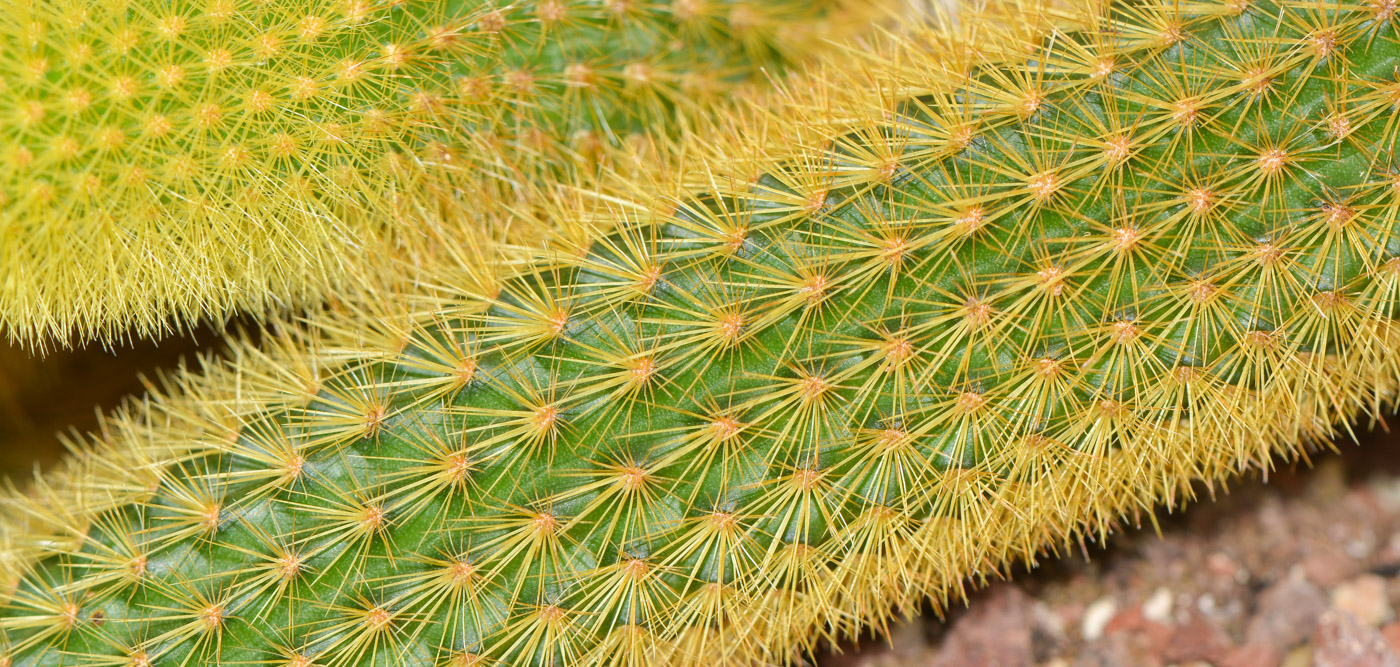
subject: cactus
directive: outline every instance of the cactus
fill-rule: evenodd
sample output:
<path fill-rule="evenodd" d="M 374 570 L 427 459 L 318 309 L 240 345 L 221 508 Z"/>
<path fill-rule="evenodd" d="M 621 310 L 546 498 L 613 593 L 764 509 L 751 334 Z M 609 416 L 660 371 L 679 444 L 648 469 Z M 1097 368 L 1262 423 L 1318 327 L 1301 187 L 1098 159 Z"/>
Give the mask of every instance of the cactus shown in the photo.
<path fill-rule="evenodd" d="M 521 264 L 464 259 L 421 267 L 423 289 L 368 288 L 261 345 L 243 344 L 212 371 L 174 376 L 168 388 L 110 418 L 92 446 L 26 496 L 8 496 L 3 549 L 8 586 L 0 617 L 9 665 L 591 665 L 784 663 L 824 639 L 876 626 L 928 596 L 943 604 L 973 578 L 1190 497 L 1192 483 L 1304 453 L 1299 443 L 1331 435 L 1339 423 L 1389 408 L 1397 392 L 1400 177 L 1392 154 L 1400 123 L 1395 3 L 1145 2 L 1024 8 L 1021 25 L 976 18 L 831 57 L 807 76 L 698 132 L 692 158 L 646 182 L 621 179 L 598 191 L 561 187 L 552 201 L 561 239 Z M 433 224 L 449 235 L 466 211 L 443 206 Z"/>
<path fill-rule="evenodd" d="M 11 103 L 0 117 L 0 155 L 8 166 L 0 180 L 0 330 L 31 347 L 155 335 L 205 319 L 221 321 L 235 309 L 258 312 L 317 301 L 353 269 L 355 252 L 378 235 L 395 233 L 382 216 L 365 215 L 401 187 L 397 174 L 446 168 L 498 180 L 503 188 L 531 173 L 581 161 L 636 132 L 665 133 L 677 118 L 798 55 L 834 1 L 676 0 L 662 4 L 619 0 L 457 1 L 435 0 L 5 0 L 0 28 L 0 90 Z"/>

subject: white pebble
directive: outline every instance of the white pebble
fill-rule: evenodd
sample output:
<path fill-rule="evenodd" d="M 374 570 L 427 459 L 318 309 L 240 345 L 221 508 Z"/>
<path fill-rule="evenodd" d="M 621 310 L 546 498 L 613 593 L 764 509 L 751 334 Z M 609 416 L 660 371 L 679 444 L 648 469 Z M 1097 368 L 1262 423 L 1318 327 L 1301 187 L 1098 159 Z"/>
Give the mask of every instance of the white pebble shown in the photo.
<path fill-rule="evenodd" d="M 1170 623 L 1173 607 L 1173 595 L 1166 587 L 1159 587 L 1149 599 L 1142 604 L 1142 614 L 1145 619 L 1160 623 Z"/>
<path fill-rule="evenodd" d="M 1105 628 L 1116 612 L 1116 603 L 1112 598 L 1104 597 L 1090 604 L 1085 611 L 1082 622 L 1082 636 L 1085 641 L 1093 641 L 1103 636 Z"/>

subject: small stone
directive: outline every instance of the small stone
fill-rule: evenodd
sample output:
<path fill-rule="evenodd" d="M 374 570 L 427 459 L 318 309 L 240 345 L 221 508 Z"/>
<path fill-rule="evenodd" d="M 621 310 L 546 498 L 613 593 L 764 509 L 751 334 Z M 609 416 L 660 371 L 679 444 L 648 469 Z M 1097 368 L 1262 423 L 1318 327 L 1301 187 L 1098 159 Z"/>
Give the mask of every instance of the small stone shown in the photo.
<path fill-rule="evenodd" d="M 1140 607 L 1134 606 L 1119 612 L 1109 621 L 1104 630 L 1105 635 L 1120 633 L 1130 634 L 1134 637 L 1139 648 L 1144 652 L 1159 656 L 1166 650 L 1174 635 L 1174 629 L 1169 625 L 1148 620 L 1143 616 Z"/>
<path fill-rule="evenodd" d="M 1351 556 L 1342 548 L 1333 547 L 1305 557 L 1302 562 L 1302 566 L 1308 578 L 1320 587 L 1325 588 L 1330 588 L 1349 578 L 1353 577 L 1364 571 L 1363 562 Z"/>
<path fill-rule="evenodd" d="M 1148 624 L 1139 607 L 1130 607 L 1116 613 L 1104 627 L 1103 634 L 1111 634 L 1117 632 L 1138 632 Z"/>
<path fill-rule="evenodd" d="M 1107 625 L 1114 616 L 1117 609 L 1116 601 L 1109 597 L 1104 597 L 1092 603 L 1086 608 L 1081 625 L 1082 638 L 1086 641 L 1093 641 L 1103 636 Z"/>
<path fill-rule="evenodd" d="M 1246 643 L 1256 643 L 1270 646 L 1281 651 L 1287 651 L 1310 635 L 1319 617 L 1327 608 L 1327 600 L 1321 590 L 1302 576 L 1288 576 L 1265 589 L 1258 597 L 1256 612 L 1246 631 Z"/>
<path fill-rule="evenodd" d="M 961 665 L 982 665 L 1008 667 L 1032 663 L 1032 600 L 1020 589 L 1010 585 L 1000 585 L 990 590 L 988 595 L 972 605 L 967 615 L 955 622 L 943 640 L 935 659 L 927 664 L 939 667 L 951 667 Z"/>
<path fill-rule="evenodd" d="M 1096 641 L 1084 647 L 1075 658 L 1072 667 L 1120 667 L 1124 665 L 1133 665 L 1139 667 L 1160 667 L 1163 663 L 1160 657 L 1138 645 L 1132 636 L 1120 633 L 1107 636 L 1101 641 Z"/>
<path fill-rule="evenodd" d="M 1032 650 L 1034 659 L 1038 663 L 1042 663 L 1054 657 L 1064 645 L 1067 638 L 1063 621 L 1044 601 L 1036 601 L 1032 607 Z"/>
<path fill-rule="evenodd" d="M 1313 663 L 1315 667 L 1400 667 L 1400 657 L 1386 642 L 1379 632 L 1362 624 L 1348 612 L 1334 609 L 1323 614 L 1319 621 L 1314 637 Z"/>
<path fill-rule="evenodd" d="M 1364 625 L 1373 628 L 1379 627 L 1383 623 L 1393 618 L 1394 614 L 1387 598 L 1387 584 L 1384 579 L 1373 574 L 1366 574 L 1339 585 L 1331 594 L 1332 608 L 1347 611 L 1358 621 Z"/>
<path fill-rule="evenodd" d="M 1361 534 L 1345 543 L 1345 553 L 1359 563 L 1368 559 L 1375 553 L 1377 546 L 1375 536 L 1367 529 L 1363 528 Z"/>
<path fill-rule="evenodd" d="M 1392 622 L 1381 628 L 1380 632 L 1382 636 L 1394 651 L 1400 653 L 1400 622 Z"/>
<path fill-rule="evenodd" d="M 1177 627 L 1163 648 L 1162 655 L 1163 660 L 1169 663 L 1184 663 L 1194 661 L 1219 662 L 1230 647 L 1230 639 L 1218 626 L 1200 618 L 1193 618 L 1190 622 Z"/>
<path fill-rule="evenodd" d="M 1282 662 L 1284 655 L 1281 650 L 1266 644 L 1249 643 L 1227 650 L 1218 663 L 1218 667 L 1276 667 Z"/>
<path fill-rule="evenodd" d="M 1234 579 L 1240 570 L 1238 563 L 1226 553 L 1220 552 L 1216 552 L 1209 555 L 1206 560 L 1206 570 L 1212 574 L 1223 578 Z"/>
<path fill-rule="evenodd" d="M 1170 623 L 1174 599 L 1170 590 L 1160 586 L 1148 600 L 1143 603 L 1141 608 L 1143 617 L 1148 620 L 1160 623 Z"/>

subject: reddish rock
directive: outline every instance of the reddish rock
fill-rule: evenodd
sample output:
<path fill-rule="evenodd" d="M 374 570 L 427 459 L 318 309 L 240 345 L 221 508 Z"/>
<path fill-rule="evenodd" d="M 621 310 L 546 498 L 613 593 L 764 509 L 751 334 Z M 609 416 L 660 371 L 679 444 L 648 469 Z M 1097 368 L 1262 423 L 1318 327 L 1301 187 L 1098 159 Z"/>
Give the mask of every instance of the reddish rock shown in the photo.
<path fill-rule="evenodd" d="M 931 665 L 938 667 L 952 667 L 966 665 L 979 665 L 1009 667 L 1033 664 L 1032 635 L 1033 619 L 1031 599 L 1020 589 L 1010 585 L 1001 585 L 995 587 L 949 629 L 936 656 Z"/>
<path fill-rule="evenodd" d="M 1142 614 L 1139 606 L 1132 606 L 1119 612 L 1109 620 L 1104 629 L 1104 633 L 1111 634 L 1117 632 L 1138 632 L 1147 622 Z"/>
<path fill-rule="evenodd" d="M 1171 626 L 1144 618 L 1140 605 L 1136 605 L 1118 613 L 1109 621 L 1104 630 L 1105 634 L 1123 633 L 1133 635 L 1145 651 L 1155 654 L 1162 654 L 1171 642 L 1175 631 Z"/>
<path fill-rule="evenodd" d="M 1319 620 L 1317 629 L 1314 635 L 1314 646 L 1313 661 L 1315 667 L 1400 667 L 1400 657 L 1387 643 L 1379 632 L 1360 623 L 1348 612 L 1334 609 L 1327 612 Z"/>
<path fill-rule="evenodd" d="M 1278 581 L 1262 592 L 1258 598 L 1256 612 L 1246 631 L 1246 643 L 1267 645 L 1283 653 L 1309 636 L 1316 624 L 1317 620 L 1328 607 L 1327 597 L 1315 585 L 1303 578 L 1290 576 Z"/>
<path fill-rule="evenodd" d="M 1385 640 L 1394 651 L 1400 653 L 1400 622 L 1393 622 L 1380 629 L 1380 633 Z"/>
<path fill-rule="evenodd" d="M 1218 662 L 1218 667 L 1278 667 L 1284 659 L 1284 653 L 1275 647 L 1265 644 L 1251 643 L 1229 649 Z"/>
<path fill-rule="evenodd" d="M 1193 617 L 1189 622 L 1175 628 L 1168 642 L 1162 647 L 1161 654 L 1164 661 L 1170 663 L 1182 663 L 1194 661 L 1218 662 L 1230 648 L 1230 639 L 1218 626 L 1198 617 Z"/>
<path fill-rule="evenodd" d="M 1341 549 L 1336 547 L 1307 556 L 1302 562 L 1302 567 L 1308 578 L 1320 587 L 1328 588 L 1357 575 L 1364 571 L 1364 564 L 1351 556 Z"/>

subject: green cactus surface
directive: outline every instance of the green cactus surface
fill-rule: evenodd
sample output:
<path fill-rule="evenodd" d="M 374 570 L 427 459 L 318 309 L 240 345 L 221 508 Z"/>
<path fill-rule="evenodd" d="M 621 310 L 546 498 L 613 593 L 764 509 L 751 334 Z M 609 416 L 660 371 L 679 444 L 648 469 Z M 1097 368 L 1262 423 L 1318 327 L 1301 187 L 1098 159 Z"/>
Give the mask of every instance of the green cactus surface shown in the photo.
<path fill-rule="evenodd" d="M 201 376 L 178 375 L 167 391 L 116 414 L 68 469 L 7 500 L 1 628 L 8 665 L 746 665 L 790 662 L 821 639 L 867 629 L 929 596 L 943 603 L 968 580 L 1191 495 L 1191 484 L 1301 453 L 1299 442 L 1332 435 L 1338 423 L 1389 409 L 1399 387 L 1400 179 L 1393 151 L 1400 128 L 1395 2 L 1146 2 L 1025 8 L 1015 25 L 978 17 L 842 54 L 713 128 L 692 163 L 606 192 L 569 191 L 554 212 L 575 238 L 508 270 L 470 261 L 422 268 L 436 289 L 411 295 L 370 290 Z"/>
<path fill-rule="evenodd" d="M 398 175 L 451 169 L 508 185 L 581 161 L 635 133 L 669 132 L 678 112 L 694 110 L 784 64 L 818 33 L 833 1 L 677 0 L 657 3 L 620 0 L 7 0 L 0 5 L 0 90 L 7 102 L 0 123 L 0 318 L 3 334 L 39 349 L 51 344 L 158 334 L 203 319 L 220 321 L 235 309 L 257 312 L 317 301 L 353 267 L 354 252 L 395 231 L 384 216 L 360 215 L 400 187 Z"/>

